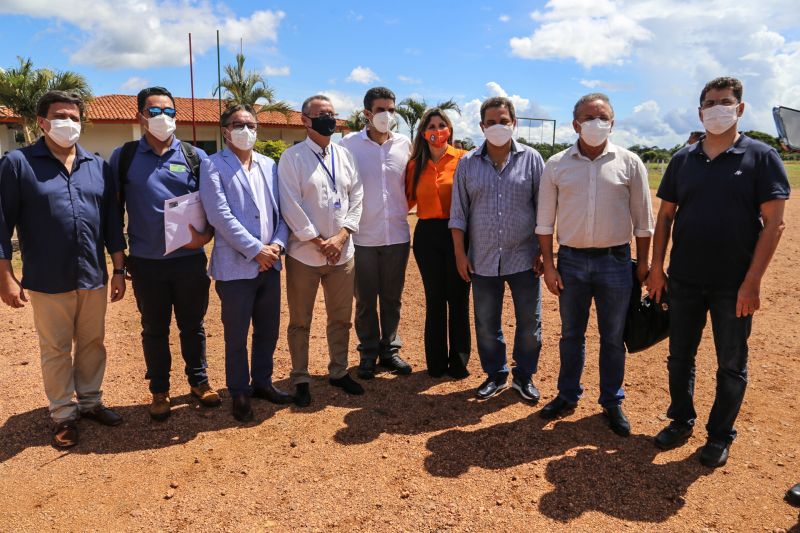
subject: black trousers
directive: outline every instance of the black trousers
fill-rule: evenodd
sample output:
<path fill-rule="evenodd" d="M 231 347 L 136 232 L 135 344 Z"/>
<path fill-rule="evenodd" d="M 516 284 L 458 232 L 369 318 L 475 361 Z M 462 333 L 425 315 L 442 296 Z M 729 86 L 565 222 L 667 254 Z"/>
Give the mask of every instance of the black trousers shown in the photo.
<path fill-rule="evenodd" d="M 180 333 L 181 352 L 185 363 L 185 372 L 191 387 L 208 381 L 206 370 L 206 339 L 204 327 L 204 317 L 208 308 L 210 280 L 206 272 L 207 260 L 204 253 L 171 259 L 148 259 L 129 257 L 127 263 L 131 275 L 134 294 L 141 315 L 142 333 L 142 344 L 147 371 L 146 375 L 151 393 L 169 392 L 172 359 L 169 343 L 170 326 L 173 310 Z"/>
<path fill-rule="evenodd" d="M 426 309 L 424 339 L 427 369 L 431 375 L 440 376 L 449 369 L 457 373 L 465 370 L 470 356 L 471 346 L 471 339 L 469 317 L 469 297 L 470 285 L 459 276 L 455 262 L 453 242 L 447 219 L 422 219 L 417 222 L 414 234 L 413 247 L 414 256 L 421 274 L 426 298 Z"/>

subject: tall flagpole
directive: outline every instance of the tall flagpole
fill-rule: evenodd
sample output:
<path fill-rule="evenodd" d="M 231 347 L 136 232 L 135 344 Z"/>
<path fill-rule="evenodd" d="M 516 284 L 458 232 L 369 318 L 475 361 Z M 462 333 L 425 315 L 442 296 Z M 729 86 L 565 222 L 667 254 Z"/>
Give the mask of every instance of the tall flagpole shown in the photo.
<path fill-rule="evenodd" d="M 196 132 L 195 113 L 194 84 L 193 86 L 193 69 L 192 48 L 192 44 L 191 33 L 189 33 L 190 74 L 191 96 L 192 118 L 193 145 L 197 146 Z"/>
<path fill-rule="evenodd" d="M 216 30 L 217 46 L 218 77 L 218 81 L 217 92 L 218 96 L 219 118 L 221 119 L 222 110 L 221 95 L 221 78 L 220 55 L 219 34 L 219 30 Z M 218 149 L 222 149 L 222 139 L 220 139 Z"/>

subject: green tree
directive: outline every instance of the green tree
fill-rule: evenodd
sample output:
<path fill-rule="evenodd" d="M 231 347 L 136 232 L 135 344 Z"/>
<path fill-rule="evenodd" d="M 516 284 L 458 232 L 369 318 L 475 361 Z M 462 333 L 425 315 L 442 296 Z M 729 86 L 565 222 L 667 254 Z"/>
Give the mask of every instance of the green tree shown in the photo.
<path fill-rule="evenodd" d="M 285 150 L 288 149 L 288 145 L 282 140 L 270 140 L 266 141 L 257 141 L 254 147 L 255 151 L 271 158 L 277 163 Z"/>
<path fill-rule="evenodd" d="M 227 64 L 224 68 L 225 76 L 217 87 L 212 91 L 215 96 L 220 90 L 227 105 L 249 105 L 257 109 L 257 114 L 271 112 L 276 112 L 284 114 L 288 120 L 292 110 L 286 102 L 276 100 L 274 91 L 268 84 L 265 78 L 257 72 L 244 70 L 245 56 L 240 53 L 236 55 L 236 65 Z"/>
<path fill-rule="evenodd" d="M 782 149 L 779 142 L 778 138 L 763 132 L 754 130 L 743 132 L 747 136 L 765 143 L 774 148 L 780 152 Z"/>
<path fill-rule="evenodd" d="M 354 110 L 350 116 L 345 121 L 345 126 L 351 131 L 359 131 L 363 129 L 368 122 L 362 111 L 358 110 Z"/>
<path fill-rule="evenodd" d="M 60 90 L 79 93 L 86 103 L 92 99 L 92 92 L 88 82 L 82 75 L 71 71 L 54 71 L 46 68 L 34 69 L 31 59 L 24 59 L 18 56 L 19 65 L 5 70 L 0 69 L 0 104 L 8 108 L 23 119 L 22 130 L 25 143 L 30 144 L 38 137 L 39 129 L 36 120 L 36 110 L 39 99 L 47 92 L 51 90 Z"/>
<path fill-rule="evenodd" d="M 410 130 L 410 135 L 411 141 L 413 141 L 417 125 L 428 108 L 429 107 L 425 100 L 419 100 L 411 98 L 406 98 L 397 106 L 396 110 L 397 114 L 401 116 L 408 126 Z M 436 105 L 438 107 L 444 110 L 452 110 L 456 112 L 460 115 L 461 111 L 459 106 L 452 98 Z"/>

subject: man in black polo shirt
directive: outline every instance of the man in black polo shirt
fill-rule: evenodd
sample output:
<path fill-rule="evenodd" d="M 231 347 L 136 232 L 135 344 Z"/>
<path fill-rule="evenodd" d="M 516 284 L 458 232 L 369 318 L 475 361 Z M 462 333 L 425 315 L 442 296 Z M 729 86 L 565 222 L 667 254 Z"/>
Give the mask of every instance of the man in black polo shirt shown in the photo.
<path fill-rule="evenodd" d="M 791 193 L 786 172 L 777 150 L 737 132 L 737 123 L 744 110 L 742 82 L 734 78 L 722 77 L 710 81 L 701 91 L 699 113 L 707 134 L 697 143 L 683 148 L 670 161 L 657 194 L 662 201 L 656 222 L 653 260 L 647 284 L 650 295 L 660 301 L 663 292 L 669 293 L 671 323 L 668 364 L 671 404 L 666 414 L 672 422 L 655 437 L 655 444 L 662 449 L 671 449 L 685 442 L 692 433 L 696 415 L 693 403 L 696 353 L 709 311 L 718 361 L 716 396 L 707 425 L 708 439 L 700 454 L 701 464 L 717 468 L 727 462 L 729 446 L 737 434 L 733 426 L 740 409 L 747 383 L 748 338 L 751 330 L 753 314 L 760 308 L 760 283 L 777 246 L 784 227 L 783 216 L 785 201 Z M 671 232 L 673 239 L 668 282 L 664 273 L 664 259 Z"/>

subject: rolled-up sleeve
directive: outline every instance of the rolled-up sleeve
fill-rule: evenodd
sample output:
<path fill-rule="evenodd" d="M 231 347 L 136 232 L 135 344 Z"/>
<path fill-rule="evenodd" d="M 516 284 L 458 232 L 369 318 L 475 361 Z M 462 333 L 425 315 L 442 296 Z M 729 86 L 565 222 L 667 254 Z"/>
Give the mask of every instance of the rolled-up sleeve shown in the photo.
<path fill-rule="evenodd" d="M 0 163 L 0 259 L 10 260 L 13 254 L 12 239 L 19 211 L 20 193 L 19 178 L 10 159 L 5 157 Z"/>
<path fill-rule="evenodd" d="M 551 159 L 545 166 L 541 178 L 539 187 L 538 196 L 535 233 L 539 235 L 552 235 L 554 232 L 556 217 L 558 192 L 555 180 L 557 162 Z"/>
<path fill-rule="evenodd" d="M 652 201 L 650 193 L 647 170 L 643 162 L 637 156 L 631 165 L 630 188 L 630 210 L 634 236 L 639 238 L 652 237 L 654 230 L 654 222 L 652 206 Z"/>
<path fill-rule="evenodd" d="M 303 210 L 302 205 L 301 179 L 293 162 L 291 156 L 281 157 L 278 166 L 278 180 L 281 203 L 281 212 L 289 228 L 299 241 L 308 241 L 320 235 L 320 233 Z"/>
<path fill-rule="evenodd" d="M 470 203 L 466 185 L 466 172 L 467 160 L 462 158 L 458 164 L 453 179 L 453 184 L 451 200 L 450 219 L 448 225 L 449 229 L 458 229 L 465 232 L 467 231 L 469 207 Z"/>

